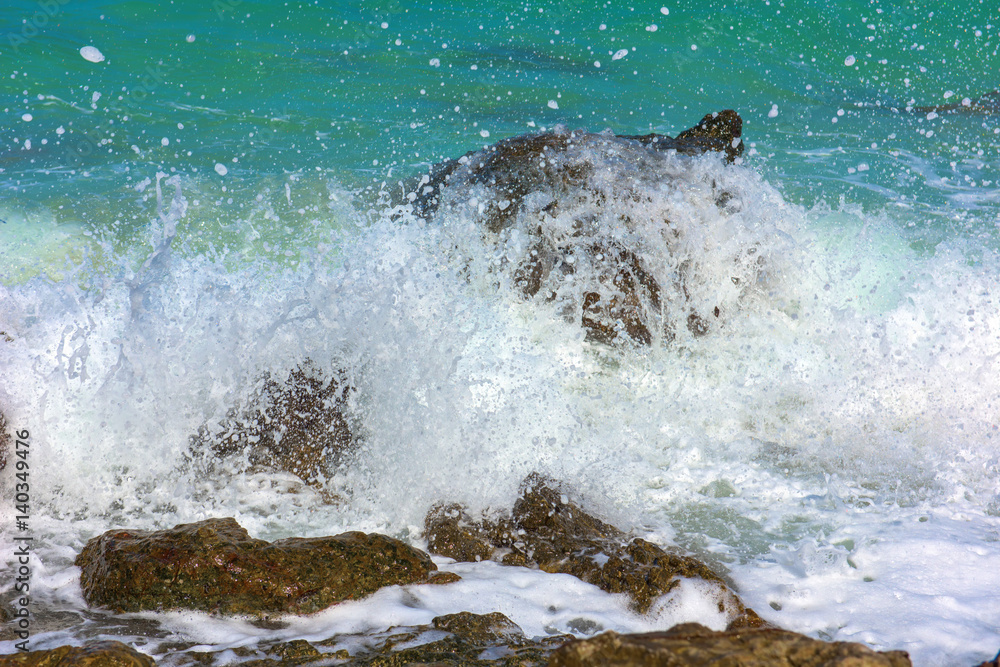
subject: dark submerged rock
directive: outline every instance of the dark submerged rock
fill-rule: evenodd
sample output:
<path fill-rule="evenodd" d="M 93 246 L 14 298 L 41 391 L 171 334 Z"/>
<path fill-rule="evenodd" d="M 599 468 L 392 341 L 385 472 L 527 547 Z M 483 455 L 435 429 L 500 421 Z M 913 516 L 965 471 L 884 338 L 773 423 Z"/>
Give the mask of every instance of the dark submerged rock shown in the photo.
<path fill-rule="evenodd" d="M 473 520 L 459 505 L 444 505 L 432 509 L 425 521 L 425 534 L 430 552 L 466 562 L 490 559 L 509 565 L 536 567 L 546 572 L 571 574 L 608 592 L 627 594 L 635 610 L 641 613 L 649 611 L 656 599 L 672 590 L 682 577 L 709 581 L 717 586 L 719 611 L 728 611 L 731 628 L 758 627 L 766 624 L 756 613 L 746 607 L 715 572 L 694 558 L 669 552 L 640 538 L 631 539 L 621 530 L 594 517 L 566 499 L 550 482 L 534 474 L 525 481 L 521 497 L 515 503 L 509 518 Z"/>
<path fill-rule="evenodd" d="M 942 114 L 951 114 L 956 113 L 974 115 L 1000 115 L 1000 91 L 993 91 L 975 99 L 967 99 L 968 103 L 963 100 L 956 103 L 939 105 L 917 106 L 907 106 L 905 110 L 919 113 L 929 113 L 934 112 Z"/>
<path fill-rule="evenodd" d="M 553 667 L 690 667 L 717 665 L 738 665 L 742 667 L 904 667 L 911 665 L 908 655 L 901 651 L 877 652 L 858 643 L 836 642 L 828 643 L 788 631 L 772 628 L 745 629 L 716 632 L 694 623 L 679 625 L 665 632 L 620 635 L 610 631 L 592 638 L 571 641 L 553 653 L 548 664 Z"/>
<path fill-rule="evenodd" d="M 0 657 L 0 666 L 5 667 L 152 667 L 157 663 L 150 657 L 141 653 L 122 643 L 115 641 L 97 641 L 88 643 L 81 647 L 65 646 L 54 649 L 19 653 Z"/>
<path fill-rule="evenodd" d="M 292 371 L 284 381 L 276 381 L 267 373 L 262 379 L 259 389 L 251 397 L 246 407 L 231 410 L 218 433 L 212 433 L 206 426 L 193 438 L 192 447 L 196 450 L 208 449 L 220 456 L 245 455 L 250 463 L 287 471 L 308 482 L 315 482 L 325 473 L 328 460 L 335 462 L 350 450 L 352 443 L 350 426 L 345 416 L 346 403 L 351 391 L 341 373 L 325 376 L 307 361 Z"/>
<path fill-rule="evenodd" d="M 252 538 L 232 517 L 179 525 L 159 532 L 113 530 L 89 541 L 74 563 L 81 568 L 81 583 L 86 603 L 120 612 L 151 610 L 188 609 L 234 614 L 311 613 L 345 600 L 361 598 L 389 585 L 424 583 L 436 567 L 426 554 L 388 536 L 352 532 L 330 537 L 282 539 L 272 543 Z"/>
<path fill-rule="evenodd" d="M 633 209 L 643 204 L 643 188 L 658 185 L 660 162 L 667 153 L 690 155 L 716 152 L 732 163 L 743 153 L 742 118 L 733 110 L 705 115 L 699 124 L 673 137 L 655 134 L 633 136 L 560 131 L 514 137 L 434 166 L 429 173 L 402 187 L 401 206 L 420 218 L 431 219 L 441 210 L 480 200 L 469 192 L 485 189 L 484 208 L 476 214 L 486 235 L 497 236 L 516 227 L 529 239 L 530 250 L 517 259 L 512 272 L 513 282 L 523 299 L 565 299 L 559 288 L 568 277 L 586 275 L 580 291 L 574 288 L 567 314 L 580 321 L 592 341 L 609 343 L 623 336 L 646 345 L 661 337 L 672 341 L 679 325 L 695 336 L 705 335 L 721 312 L 718 306 L 699 313 L 684 303 L 690 300 L 687 282 L 693 266 L 688 260 L 674 270 L 661 270 L 658 279 L 642 242 L 611 227 L 634 231 Z M 668 246 L 678 233 L 666 219 L 654 233 L 665 237 Z M 573 217 L 573 232 L 567 233 L 552 224 L 561 214 Z M 720 190 L 715 201 L 721 209 L 731 204 L 732 194 Z M 601 216 L 618 216 L 615 222 L 596 223 Z M 615 173 L 611 183 L 602 168 L 611 168 Z M 660 242 L 647 239 L 655 247 Z"/>

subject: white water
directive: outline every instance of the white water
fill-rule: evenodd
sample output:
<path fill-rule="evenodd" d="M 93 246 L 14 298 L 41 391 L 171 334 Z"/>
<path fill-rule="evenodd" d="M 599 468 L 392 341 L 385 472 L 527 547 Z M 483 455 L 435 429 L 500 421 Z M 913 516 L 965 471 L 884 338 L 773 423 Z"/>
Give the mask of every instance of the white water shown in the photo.
<path fill-rule="evenodd" d="M 160 214 L 151 221 L 148 246 L 125 258 L 105 245 L 77 270 L 0 286 L 0 364 L 0 404 L 14 426 L 32 430 L 33 527 L 43 560 L 34 562 L 36 605 L 82 607 L 73 557 L 88 538 L 114 527 L 164 527 L 214 516 L 235 516 L 254 536 L 323 535 L 353 529 L 382 531 L 420 543 L 422 519 L 433 502 L 458 499 L 474 508 L 510 507 L 522 477 L 536 470 L 563 481 L 572 499 L 616 525 L 664 544 L 680 544 L 716 566 L 727 567 L 749 606 L 780 626 L 821 637 L 909 650 L 917 665 L 976 664 L 1000 649 L 1000 455 L 997 447 L 1000 322 L 997 257 L 984 250 L 943 244 L 929 257 L 912 250 L 893 219 L 845 207 L 805 211 L 790 205 L 750 170 L 703 159 L 652 165 L 641 181 L 643 199 L 628 209 L 636 227 L 612 230 L 613 209 L 596 233 L 638 241 L 663 285 L 685 258 L 695 263 L 688 284 L 693 305 L 722 304 L 723 315 L 708 335 L 645 346 L 588 344 L 572 305 L 582 290 L 564 286 L 555 302 L 519 298 L 507 267 L 527 250 L 514 233 L 486 239 L 461 205 L 438 222 L 375 220 L 340 206 L 314 211 L 326 244 L 297 250 L 302 262 L 276 261 L 266 253 L 193 251 L 190 201 L 198 183 L 164 184 Z M 265 370 L 282 375 L 306 358 L 323 367 L 342 369 L 355 389 L 349 410 L 360 448 L 325 482 L 334 504 L 288 475 L 248 470 L 238 461 L 190 460 L 188 437 L 249 395 Z M 363 621 L 350 626 L 341 607 L 295 622 L 281 636 L 315 637 L 427 621 L 441 612 L 501 610 L 533 635 L 581 617 L 616 630 L 643 631 L 690 619 L 720 627 L 698 590 L 685 590 L 661 617 L 636 618 L 616 599 L 586 585 L 482 563 L 449 566 L 467 579 L 441 590 L 410 589 L 423 601 L 409 608 L 398 589 L 355 604 Z M 265 634 L 238 621 L 169 613 L 159 617 L 167 629 L 206 645 L 235 646 Z M 678 246 L 657 242 L 654 222 L 667 217 L 681 233 Z M 743 205 L 721 211 L 713 202 L 712 179 Z M 36 637 L 39 647 L 81 640 L 80 630 Z M 610 165 L 598 173 L 616 187 L 621 174 Z M 0 546 L 6 560 L 13 551 L 6 530 Z M 762 264 L 740 264 L 750 247 Z M 733 275 L 751 289 L 734 290 Z"/>

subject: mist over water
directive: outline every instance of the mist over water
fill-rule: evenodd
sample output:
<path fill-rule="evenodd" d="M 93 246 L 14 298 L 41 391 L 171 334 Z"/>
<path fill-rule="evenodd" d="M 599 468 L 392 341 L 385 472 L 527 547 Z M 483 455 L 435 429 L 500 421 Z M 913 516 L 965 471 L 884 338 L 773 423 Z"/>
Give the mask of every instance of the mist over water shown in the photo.
<path fill-rule="evenodd" d="M 523 477 L 536 471 L 561 481 L 573 500 L 614 524 L 661 544 L 679 545 L 727 574 L 749 606 L 777 625 L 818 637 L 909 650 L 916 664 L 974 664 L 995 655 L 1000 527 L 1000 342 L 996 114 L 913 112 L 904 108 L 974 99 L 995 88 L 997 10 L 976 6 L 963 16 L 914 2 L 729 9 L 687 5 L 593 9 L 573 3 L 502 6 L 489 19 L 466 7 L 266 5 L 248 0 L 149 7 L 77 0 L 38 20 L 39 5 L 22 1 L 3 8 L 3 141 L 0 157 L 0 408 L 16 428 L 30 428 L 38 605 L 82 609 L 74 557 L 88 538 L 114 527 L 151 528 L 228 515 L 262 539 L 374 529 L 420 544 L 424 515 L 438 501 L 461 501 L 474 510 L 510 507 Z M 581 148 L 593 176 L 554 216 L 539 195 L 504 230 L 486 230 L 479 218 L 488 191 L 453 187 L 440 214 L 429 221 L 389 208 L 385 194 L 436 162 L 513 135 L 558 127 L 674 134 L 723 107 L 742 113 L 747 152 L 736 166 L 712 156 L 617 157 Z M 344 457 L 330 462 L 319 485 L 197 447 L 196 433 L 221 431 L 230 412 L 251 402 L 266 376 L 281 377 L 306 362 L 352 387 L 345 410 L 357 443 Z M 588 341 L 580 306 L 604 270 L 599 260 L 566 252 L 536 296 L 518 291 L 516 267 L 532 252 L 531 235 L 542 219 L 555 246 L 581 235 L 575 223 L 591 212 L 586 243 L 625 243 L 664 288 L 650 343 Z M 652 630 L 686 619 L 718 625 L 689 590 L 659 616 L 637 618 L 598 596 L 576 613 L 621 630 Z M 516 597 L 513 574 L 485 564 L 462 575 L 526 630 L 551 623 L 541 602 Z M 253 635 L 240 621 L 151 615 L 180 635 L 221 646 Z M 389 592 L 359 612 L 373 628 L 393 625 L 405 606 Z M 355 631 L 334 611 L 293 624 L 286 636 Z M 405 623 L 464 608 L 457 595 L 432 602 Z M 706 336 L 679 325 L 691 308 L 709 320 Z M 40 638 L 54 645 L 86 637 L 84 626 Z M 7 545 L 13 508 L 0 508 Z M 82 57 L 86 45 L 100 48 L 104 62 Z"/>

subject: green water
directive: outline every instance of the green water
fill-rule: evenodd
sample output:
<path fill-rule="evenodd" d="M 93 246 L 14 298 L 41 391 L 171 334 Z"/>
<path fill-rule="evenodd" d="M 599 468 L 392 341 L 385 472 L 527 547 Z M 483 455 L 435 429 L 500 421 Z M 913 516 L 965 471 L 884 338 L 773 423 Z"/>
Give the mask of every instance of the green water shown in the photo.
<path fill-rule="evenodd" d="M 0 22 L 0 410 L 35 434 L 51 454 L 32 482 L 50 505 L 51 588 L 76 586 L 68 554 L 112 524 L 171 525 L 210 513 L 239 516 L 254 534 L 326 534 L 333 526 L 408 529 L 442 498 L 505 499 L 526 473 L 549 470 L 634 526 L 731 565 L 754 608 L 793 630 L 911 650 L 921 665 L 961 653 L 965 665 L 989 659 L 996 650 L 996 622 L 989 615 L 997 530 L 997 260 L 1000 243 L 1000 114 L 915 111 L 905 107 L 970 102 L 1000 87 L 1000 9 L 995 1 L 875 0 L 621 3 L 393 0 L 379 4 L 322 0 L 1 0 Z M 745 169 L 694 161 L 701 174 L 731 184 L 746 207 L 731 215 L 698 194 L 703 181 L 645 184 L 657 205 L 636 208 L 706 241 L 693 285 L 726 296 L 735 284 L 730 256 L 767 258 L 759 292 L 727 312 L 720 332 L 674 347 L 600 349 L 550 303 L 496 292 L 505 247 L 451 222 L 423 226 L 380 218 L 380 192 L 436 162 L 514 135 L 565 125 L 625 134 L 678 133 L 711 111 L 734 108 L 744 117 Z M 246 401 L 262 372 L 284 372 L 308 357 L 357 371 L 361 462 L 330 489 L 352 500 L 332 509 L 298 495 L 185 471 L 192 434 Z M 44 590 L 62 608 L 82 605 L 77 598 Z"/>
<path fill-rule="evenodd" d="M 711 110 L 734 107 L 746 118 L 745 136 L 766 176 L 780 179 L 795 201 L 837 200 L 841 194 L 865 204 L 902 203 L 996 209 L 996 187 L 990 176 L 1000 144 L 995 117 L 971 116 L 925 120 L 921 114 L 892 114 L 873 105 L 932 104 L 974 98 L 998 87 L 997 9 L 986 3 L 884 2 L 710 3 L 677 1 L 601 6 L 579 2 L 499 3 L 484 11 L 478 3 L 261 2 L 250 0 L 127 2 L 14 0 L 0 8 L 3 118 L 0 164 L 6 210 L 73 202 L 73 217 L 103 220 L 107 202 L 133 202 L 130 185 L 161 170 L 218 185 L 215 164 L 227 165 L 230 187 L 255 193 L 256 179 L 329 168 L 349 188 L 359 188 L 504 137 L 560 123 L 623 133 L 680 131 Z M 96 46 L 107 60 L 93 64 L 79 55 L 83 46 Z"/>

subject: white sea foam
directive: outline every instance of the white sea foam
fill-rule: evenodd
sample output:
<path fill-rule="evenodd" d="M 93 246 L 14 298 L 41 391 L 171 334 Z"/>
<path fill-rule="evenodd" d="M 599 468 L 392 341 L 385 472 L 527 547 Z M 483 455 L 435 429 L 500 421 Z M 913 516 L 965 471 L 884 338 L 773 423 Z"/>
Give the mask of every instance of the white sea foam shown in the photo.
<path fill-rule="evenodd" d="M 174 193 L 163 187 L 143 253 L 124 257 L 105 243 L 77 270 L 47 278 L 4 280 L 0 336 L 0 401 L 11 422 L 32 429 L 39 465 L 32 473 L 41 509 L 39 603 L 80 608 L 72 557 L 86 538 L 116 526 L 150 528 L 231 514 L 256 536 L 325 535 L 348 529 L 377 530 L 419 542 L 423 515 L 438 500 L 457 500 L 474 508 L 509 508 L 523 476 L 536 470 L 563 481 L 569 496 L 603 518 L 663 544 L 681 544 L 734 577 L 745 600 L 770 621 L 814 635 L 909 650 L 918 664 L 930 665 L 946 654 L 965 665 L 988 658 L 999 642 L 984 595 L 997 588 L 995 544 L 1000 535 L 997 438 L 998 260 L 989 251 L 942 243 L 933 255 L 914 250 L 891 219 L 846 207 L 805 211 L 790 204 L 751 171 L 708 159 L 673 163 L 690 188 L 644 184 L 630 213 L 643 221 L 669 219 L 683 241 L 671 249 L 650 244 L 645 257 L 663 281 L 682 258 L 696 263 L 687 288 L 692 302 L 727 306 L 710 334 L 642 347 L 587 344 L 578 319 L 543 299 L 525 300 L 504 281 L 504 267 L 526 247 L 514 233 L 485 238 L 462 207 L 437 222 L 377 220 L 350 233 L 329 231 L 313 256 L 288 266 L 244 249 L 205 252 L 194 245 L 190 183 Z M 720 626 L 704 595 L 685 587 L 658 617 L 635 617 L 617 599 L 572 580 L 487 564 L 451 565 L 465 580 L 443 588 L 395 589 L 291 623 L 286 636 L 317 636 L 419 622 L 453 611 L 504 611 L 529 634 L 568 630 L 578 617 L 620 631 L 661 628 L 682 619 Z M 344 500 L 333 504 L 289 475 L 249 469 L 244 460 L 192 460 L 189 437 L 248 397 L 264 372 L 284 374 L 304 359 L 344 371 L 353 387 L 349 415 L 361 443 L 342 467 L 331 471 L 326 490 Z M 267 633 L 238 621 L 168 613 L 161 623 L 197 642 L 235 646 Z M 319 216 L 343 216 L 330 231 L 363 217 L 340 206 Z M 761 260 L 756 274 L 737 262 L 750 247 Z M 733 291 L 733 275 L 755 277 L 748 294 Z M 712 181 L 731 194 L 730 206 L 715 204 Z M 250 239 L 260 220 L 252 216 L 238 223 Z"/>
<path fill-rule="evenodd" d="M 93 46 L 85 46 L 80 49 L 80 55 L 85 59 L 91 62 L 96 63 L 104 61 L 105 57 L 99 49 Z"/>

